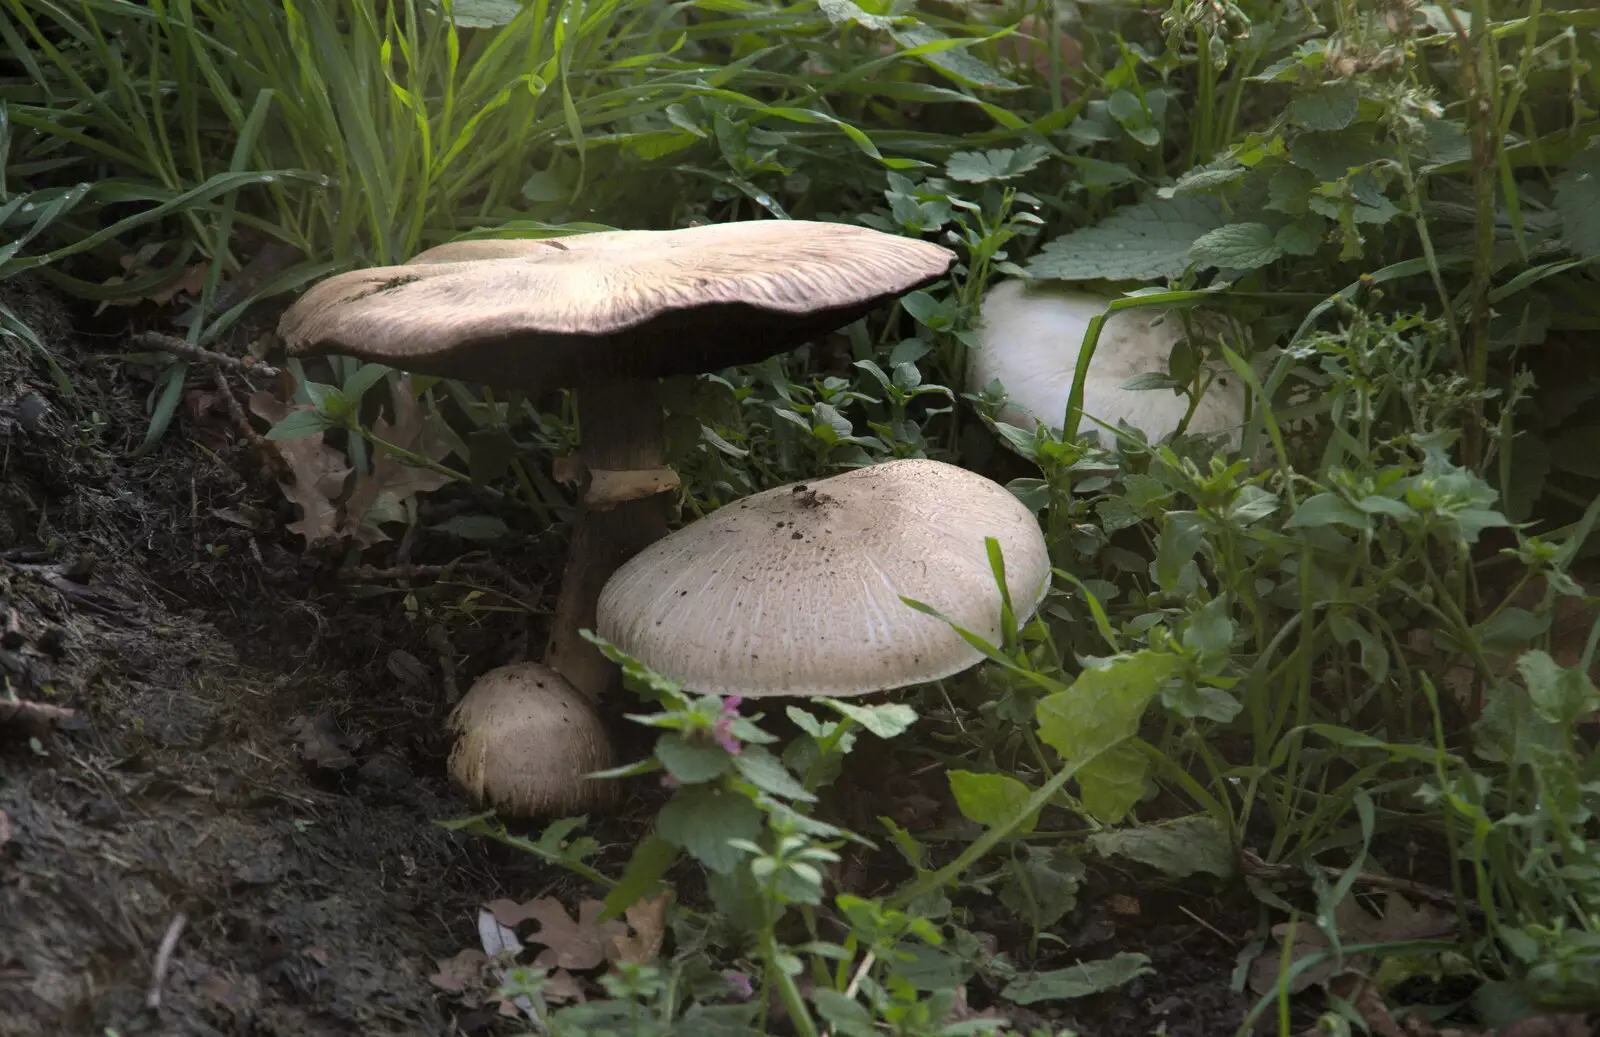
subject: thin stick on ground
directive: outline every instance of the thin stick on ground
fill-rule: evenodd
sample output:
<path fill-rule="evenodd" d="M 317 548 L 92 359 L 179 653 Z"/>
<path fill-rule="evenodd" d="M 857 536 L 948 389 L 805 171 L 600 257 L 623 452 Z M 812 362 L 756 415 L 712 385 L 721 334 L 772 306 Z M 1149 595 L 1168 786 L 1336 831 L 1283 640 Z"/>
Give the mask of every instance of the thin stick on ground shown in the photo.
<path fill-rule="evenodd" d="M 133 346 L 165 352 L 192 362 L 213 365 L 241 375 L 260 375 L 270 378 L 277 378 L 281 373 L 280 369 L 251 358 L 237 358 L 196 346 L 176 337 L 159 332 L 147 331 L 131 336 L 130 341 Z"/>
<path fill-rule="evenodd" d="M 165 933 L 158 948 L 145 1001 L 146 1007 L 153 1011 L 160 1007 L 165 976 L 169 970 L 173 954 L 187 922 L 186 915 L 180 911 L 174 916 Z"/>

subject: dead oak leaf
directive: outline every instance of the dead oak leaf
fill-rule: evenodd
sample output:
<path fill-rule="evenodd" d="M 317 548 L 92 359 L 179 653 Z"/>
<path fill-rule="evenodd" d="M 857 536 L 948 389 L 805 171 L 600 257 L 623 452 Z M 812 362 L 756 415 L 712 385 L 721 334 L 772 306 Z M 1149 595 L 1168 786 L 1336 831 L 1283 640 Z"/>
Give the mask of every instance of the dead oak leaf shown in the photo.
<path fill-rule="evenodd" d="M 334 502 L 343 492 L 345 481 L 351 470 L 343 454 L 325 442 L 325 433 L 318 432 L 304 437 L 274 441 L 293 477 L 292 483 L 279 483 L 284 496 L 301 508 L 301 518 L 287 526 L 289 531 L 303 535 L 308 545 L 324 538 L 339 535 L 338 510 Z M 292 406 L 282 403 L 271 391 L 260 390 L 249 398 L 251 412 L 274 425 L 292 411 L 310 409 L 307 405 Z"/>
<path fill-rule="evenodd" d="M 586 1001 L 581 982 L 567 970 L 557 968 L 547 978 L 547 982 L 541 992 L 546 1001 L 552 1003 L 581 1003 Z"/>
<path fill-rule="evenodd" d="M 469 947 L 450 958 L 437 960 L 438 970 L 428 977 L 430 983 L 438 989 L 459 994 L 482 986 L 485 968 L 489 965 L 489 959 L 483 952 Z"/>
<path fill-rule="evenodd" d="M 625 911 L 628 927 L 632 929 L 632 934 L 620 933 L 609 938 L 607 960 L 628 964 L 644 964 L 655 960 L 661 952 L 664 942 L 670 894 L 665 891 L 653 898 L 639 900 Z"/>
<path fill-rule="evenodd" d="M 379 528 L 380 523 L 406 520 L 404 502 L 417 494 L 438 489 L 450 483 L 451 477 L 435 470 L 410 463 L 382 447 L 374 445 L 372 470 L 358 477 L 346 505 L 346 517 L 342 531 L 365 546 L 389 539 Z M 441 432 L 435 416 L 429 415 L 411 393 L 409 378 L 398 383 L 394 397 L 395 418 L 393 423 L 381 418 L 373 424 L 372 433 L 375 438 L 435 462 L 441 462 L 453 449 Z"/>
<path fill-rule="evenodd" d="M 1454 917 L 1426 903 L 1414 906 L 1396 891 L 1386 894 L 1383 916 L 1375 916 L 1360 906 L 1353 894 L 1347 896 L 1334 910 L 1333 918 L 1341 945 L 1402 942 L 1446 935 L 1456 927 Z M 1251 968 L 1250 986 L 1258 993 L 1270 991 L 1278 986 L 1285 942 L 1292 940 L 1287 964 L 1292 972 L 1287 986 L 1291 993 L 1298 993 L 1314 985 L 1324 986 L 1341 970 L 1335 956 L 1331 956 L 1294 974 L 1293 966 L 1301 960 L 1332 949 L 1324 933 L 1308 919 L 1294 925 L 1280 923 L 1271 930 L 1278 942 L 1256 958 Z M 1346 957 L 1345 968 L 1361 960 L 1361 956 Z"/>
<path fill-rule="evenodd" d="M 615 937 L 627 935 L 627 926 L 617 921 L 599 922 L 605 904 L 597 900 L 585 900 L 579 904 L 577 920 L 573 919 L 555 898 L 547 897 L 524 904 L 526 916 L 539 923 L 540 928 L 527 938 L 529 943 L 541 945 L 545 948 L 534 961 L 535 966 L 543 968 L 558 967 L 573 971 L 582 971 L 596 967 L 606 961 L 606 949 Z"/>

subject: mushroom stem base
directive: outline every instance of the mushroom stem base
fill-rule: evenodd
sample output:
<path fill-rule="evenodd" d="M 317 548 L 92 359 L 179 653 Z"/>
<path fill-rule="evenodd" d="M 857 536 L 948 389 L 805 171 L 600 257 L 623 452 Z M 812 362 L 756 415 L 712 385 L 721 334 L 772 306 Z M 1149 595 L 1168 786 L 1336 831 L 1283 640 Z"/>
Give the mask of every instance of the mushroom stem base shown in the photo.
<path fill-rule="evenodd" d="M 592 701 L 598 701 L 619 683 L 618 670 L 578 633 L 595 627 L 597 600 L 606 581 L 628 559 L 667 533 L 668 494 L 658 493 L 636 499 L 619 501 L 605 510 L 581 505 L 573 531 L 544 661 Z M 590 470 L 635 471 L 665 468 L 665 440 L 658 381 L 615 382 L 580 391 L 581 459 Z"/>

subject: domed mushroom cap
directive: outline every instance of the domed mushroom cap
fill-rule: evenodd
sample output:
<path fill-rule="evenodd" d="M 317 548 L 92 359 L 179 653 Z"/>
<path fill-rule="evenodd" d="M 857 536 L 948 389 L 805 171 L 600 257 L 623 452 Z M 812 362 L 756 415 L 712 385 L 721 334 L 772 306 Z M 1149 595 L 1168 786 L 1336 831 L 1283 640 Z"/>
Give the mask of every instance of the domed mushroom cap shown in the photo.
<path fill-rule="evenodd" d="M 998 417 L 1008 424 L 1031 430 L 1041 421 L 1058 430 L 1063 422 L 1083 342 L 1092 319 L 1105 312 L 1112 298 L 1009 279 L 992 287 L 983 300 L 978 347 L 969 351 L 968 385 L 980 390 L 998 378 L 1009 396 Z M 1183 324 L 1171 315 L 1157 325 L 1153 310 L 1139 309 L 1112 313 L 1103 326 L 1084 386 L 1083 413 L 1114 426 L 1121 420 L 1142 431 L 1152 443 L 1173 433 L 1188 410 L 1189 398 L 1166 389 L 1130 390 L 1120 388 L 1128 379 L 1143 373 L 1168 374 L 1170 352 L 1184 337 Z M 1186 429 L 1192 435 L 1231 434 L 1231 443 L 1237 445 L 1244 416 L 1244 386 L 1233 372 L 1224 372 L 1210 383 Z M 1095 428 L 1104 447 L 1116 446 L 1112 432 L 1086 422 L 1083 429 Z"/>
<path fill-rule="evenodd" d="M 491 670 L 478 679 L 454 710 L 449 722 L 457 737 L 448 765 L 452 779 L 478 802 L 488 804 L 508 816 L 525 817 L 572 812 L 612 803 L 618 794 L 614 782 L 586 779 L 584 775 L 614 766 L 612 748 L 604 728 L 589 701 L 553 670 L 535 663 L 520 663 Z"/>
<path fill-rule="evenodd" d="M 762 219 L 666 231 L 599 232 L 552 239 L 482 240 L 449 244 L 424 252 L 405 265 L 347 272 L 314 286 L 284 314 L 279 330 L 292 356 L 341 353 L 414 371 L 514 387 L 578 387 L 591 382 L 703 372 L 765 359 L 856 320 L 885 301 L 944 276 L 956 257 L 944 247 L 848 224 Z"/>
<path fill-rule="evenodd" d="M 958 467 L 930 460 L 899 460 L 762 492 L 737 501 L 659 540 L 619 568 L 600 594 L 597 633 L 648 665 L 697 692 L 750 696 L 852 696 L 939 679 L 974 665 L 982 657 L 945 623 L 903 604 L 901 595 L 930 604 L 975 634 L 998 641 L 1000 597 L 986 554 L 985 537 L 996 537 L 1004 552 L 1008 588 L 1019 619 L 1030 616 L 1047 590 L 1050 564 L 1043 535 L 1033 514 L 1004 487 Z"/>

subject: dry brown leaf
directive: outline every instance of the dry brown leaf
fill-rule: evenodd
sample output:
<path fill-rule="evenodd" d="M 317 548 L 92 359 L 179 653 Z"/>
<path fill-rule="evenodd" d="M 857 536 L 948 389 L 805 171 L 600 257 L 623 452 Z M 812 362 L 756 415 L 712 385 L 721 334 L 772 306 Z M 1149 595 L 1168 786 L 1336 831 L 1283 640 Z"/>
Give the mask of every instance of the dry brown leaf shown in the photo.
<path fill-rule="evenodd" d="M 210 265 L 203 262 L 190 265 L 169 281 L 144 295 L 103 301 L 96 312 L 102 312 L 107 306 L 126 307 L 135 306 L 147 301 L 165 307 L 178 295 L 197 297 L 202 294 Z M 155 272 L 154 268 L 140 263 L 135 255 L 127 254 L 120 258 L 120 264 L 128 276 L 115 275 L 102 282 L 107 286 L 119 285 L 130 279 L 148 275 Z"/>
<path fill-rule="evenodd" d="M 626 910 L 625 916 L 633 934 L 620 933 L 610 938 L 607 959 L 628 964 L 643 964 L 653 961 L 661 952 L 664 942 L 670 893 L 663 892 L 654 898 L 640 900 Z"/>
<path fill-rule="evenodd" d="M 0 847 L 3 847 L 12 838 L 12 828 L 10 820 L 7 814 L 4 810 L 0 810 Z"/>
<path fill-rule="evenodd" d="M 490 961 L 481 950 L 469 948 L 448 959 L 438 960 L 438 971 L 428 977 L 431 984 L 440 989 L 455 993 L 461 993 L 481 985 L 484 971 Z"/>
<path fill-rule="evenodd" d="M 345 481 L 351 470 L 343 454 L 325 442 L 325 434 L 320 432 L 306 437 L 275 441 L 277 448 L 294 477 L 293 484 L 279 483 L 284 495 L 301 508 L 301 518 L 289 524 L 288 529 L 303 536 L 308 545 L 320 539 L 339 535 L 338 510 L 334 502 L 342 493 Z M 309 409 L 307 405 L 292 406 L 285 404 L 269 391 L 261 390 L 250 396 L 250 411 L 273 425 L 293 411 Z"/>
<path fill-rule="evenodd" d="M 582 971 L 596 967 L 606 960 L 606 949 L 614 938 L 626 935 L 627 927 L 619 921 L 598 922 L 605 905 L 599 900 L 585 900 L 580 903 L 576 920 L 567 914 L 565 908 L 552 896 L 523 904 L 526 916 L 538 922 L 540 926 L 526 941 L 546 947 L 535 960 L 534 966 L 544 968 L 557 967 L 575 971 Z"/>
<path fill-rule="evenodd" d="M 1109 900 L 1109 907 L 1113 913 L 1126 916 L 1138 916 L 1141 912 L 1140 902 L 1135 898 L 1126 894 L 1112 894 Z"/>
<path fill-rule="evenodd" d="M 1376 917 L 1361 907 L 1353 895 L 1347 895 L 1334 911 L 1334 920 L 1342 944 L 1398 942 L 1445 935 L 1455 928 L 1455 918 L 1425 902 L 1415 907 L 1396 891 L 1386 894 L 1383 917 Z M 1289 935 L 1290 923 L 1280 923 L 1271 930 L 1278 941 L 1255 960 L 1251 969 L 1251 986 L 1257 993 L 1264 993 L 1277 987 L 1284 940 Z M 1296 924 L 1289 960 L 1290 965 L 1327 949 L 1330 945 L 1322 932 L 1307 918 Z M 1289 991 L 1298 993 L 1313 985 L 1325 985 L 1335 975 L 1336 963 L 1331 957 L 1293 976 L 1289 983 Z M 1345 964 L 1347 968 L 1360 957 L 1347 957 Z"/>
<path fill-rule="evenodd" d="M 547 977 L 548 981 L 542 992 L 544 999 L 551 1003 L 569 1003 L 586 1001 L 581 982 L 569 972 L 558 968 Z"/>
<path fill-rule="evenodd" d="M 1382 996 L 1372 982 L 1364 977 L 1344 976 L 1330 984 L 1330 990 L 1354 1006 L 1366 1024 L 1367 1032 L 1375 1037 L 1408 1037 L 1387 1007 Z"/>
<path fill-rule="evenodd" d="M 417 494 L 438 489 L 450 483 L 451 477 L 427 468 L 411 465 L 380 447 L 374 446 L 372 471 L 359 476 L 346 504 L 346 518 L 341 532 L 365 546 L 390 539 L 379 528 L 379 523 L 405 520 L 404 502 Z M 411 394 L 409 378 L 400 381 L 394 394 L 395 418 L 393 424 L 381 417 L 371 428 L 376 438 L 439 463 L 451 452 L 450 444 L 440 433 L 435 421 Z"/>

